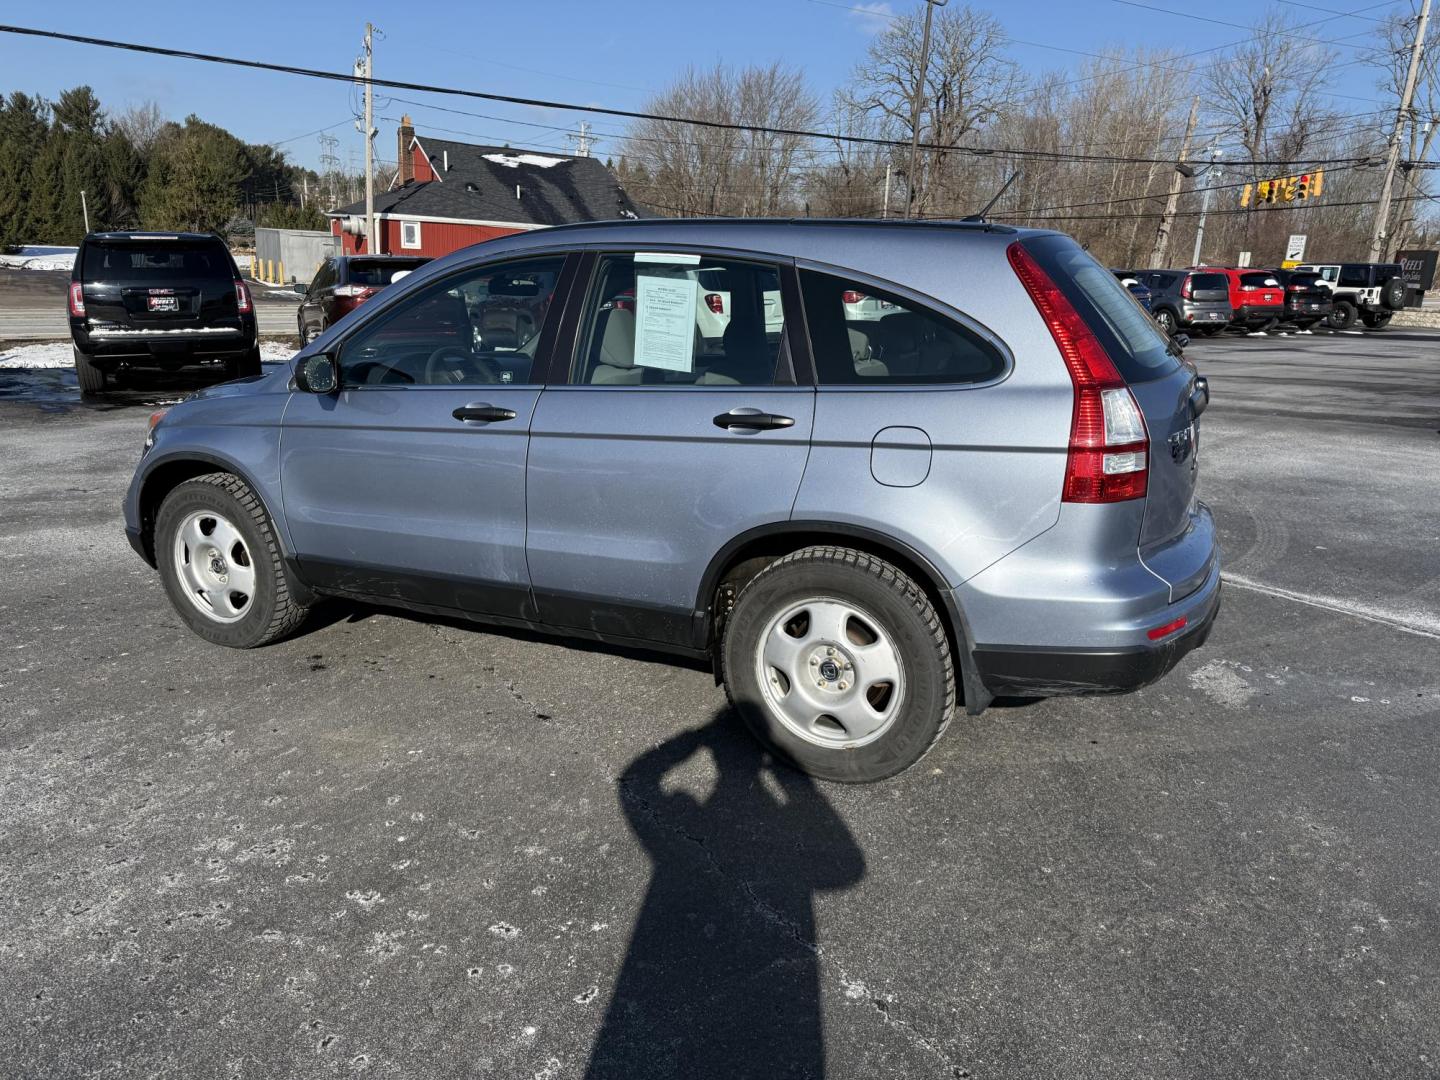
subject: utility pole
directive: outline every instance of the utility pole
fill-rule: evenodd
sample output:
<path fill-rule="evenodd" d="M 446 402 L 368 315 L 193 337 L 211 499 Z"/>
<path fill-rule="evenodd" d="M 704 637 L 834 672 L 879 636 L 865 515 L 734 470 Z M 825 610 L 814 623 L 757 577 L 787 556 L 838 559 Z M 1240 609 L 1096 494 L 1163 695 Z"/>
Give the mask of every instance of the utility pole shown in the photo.
<path fill-rule="evenodd" d="M 1423 0 L 1417 22 L 1407 73 L 1388 148 L 1386 170 L 1377 206 L 1368 259 L 1371 263 L 1378 261 L 1389 246 L 1387 233 L 1395 176 L 1399 160 L 1404 125 L 1410 117 L 1414 93 L 1424 49 L 1431 4 L 1431 0 Z"/>
<path fill-rule="evenodd" d="M 1191 141 L 1198 117 L 1199 95 L 1193 97 L 1187 125 L 1171 180 L 1165 208 L 1158 226 L 1148 265 L 1152 267 L 1163 267 L 1167 259 L 1171 232 L 1184 180 L 1194 176 L 1194 170 L 1186 164 Z"/>
<path fill-rule="evenodd" d="M 590 134 L 591 126 L 587 121 L 579 121 L 578 126 L 578 133 L 570 133 L 565 136 L 566 140 L 575 146 L 576 156 L 583 157 L 589 157 L 592 138 Z"/>
<path fill-rule="evenodd" d="M 87 234 L 90 232 L 90 221 L 88 213 L 88 205 L 86 192 L 83 188 L 80 193 L 82 205 L 82 212 L 84 220 L 85 230 Z"/>
<path fill-rule="evenodd" d="M 1191 265 L 1199 265 L 1201 257 L 1206 218 L 1210 203 L 1213 185 L 1208 183 L 1203 192 L 1201 209 L 1197 223 L 1197 228 Z M 1215 168 L 1216 164 L 1222 153 L 1221 149 L 1212 145 L 1210 153 L 1211 161 L 1211 167 Z M 1223 171 L 1217 172 L 1217 176 L 1223 176 Z"/>
<path fill-rule="evenodd" d="M 365 56 L 364 63 L 365 86 L 364 93 L 366 224 L 366 244 L 368 254 L 380 254 L 380 246 L 377 242 L 376 222 L 374 203 L 374 139 L 376 132 L 373 122 L 373 25 L 367 22 L 364 43 Z"/>
<path fill-rule="evenodd" d="M 945 6 L 948 0 L 926 0 L 926 8 L 918 77 L 912 96 L 912 131 L 907 178 L 907 196 L 905 218 L 910 219 L 914 211 L 919 129 L 922 100 L 924 96 L 934 7 Z"/>
<path fill-rule="evenodd" d="M 882 219 L 888 219 L 892 179 L 892 163 L 887 160 L 885 175 L 882 210 Z"/>

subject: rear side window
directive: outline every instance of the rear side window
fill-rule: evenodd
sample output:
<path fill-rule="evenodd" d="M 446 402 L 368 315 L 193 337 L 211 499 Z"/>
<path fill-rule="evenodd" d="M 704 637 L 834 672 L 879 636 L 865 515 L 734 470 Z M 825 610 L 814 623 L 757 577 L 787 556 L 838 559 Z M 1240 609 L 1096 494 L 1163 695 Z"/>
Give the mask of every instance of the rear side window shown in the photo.
<path fill-rule="evenodd" d="M 837 276 L 811 271 L 801 271 L 801 284 L 819 385 L 887 385 L 962 384 L 987 381 L 1004 373 L 1006 360 L 994 346 L 960 324 L 897 296 Z"/>
<path fill-rule="evenodd" d="M 1362 266 L 1341 266 L 1337 283 L 1342 286 L 1357 287 L 1367 287 L 1369 283 L 1369 267 Z"/>
<path fill-rule="evenodd" d="M 1025 240 L 1024 247 L 1059 288 L 1099 339 L 1126 382 L 1140 382 L 1162 377 L 1178 368 L 1179 360 L 1169 349 L 1168 341 L 1150 317 L 1113 275 L 1067 236 L 1051 235 Z M 1191 288 L 1199 287 L 1199 278 L 1214 277 L 1225 288 L 1222 275 L 1195 275 Z"/>
<path fill-rule="evenodd" d="M 396 274 L 413 272 L 427 261 L 422 259 L 408 260 L 391 259 L 382 261 L 378 260 L 353 259 L 349 261 L 348 272 L 349 282 L 356 284 L 382 287 L 391 284 Z"/>
<path fill-rule="evenodd" d="M 82 273 L 86 280 L 124 284 L 144 284 L 150 282 L 185 280 L 230 280 L 235 274 L 228 251 L 218 242 L 156 241 L 97 241 L 87 245 Z"/>

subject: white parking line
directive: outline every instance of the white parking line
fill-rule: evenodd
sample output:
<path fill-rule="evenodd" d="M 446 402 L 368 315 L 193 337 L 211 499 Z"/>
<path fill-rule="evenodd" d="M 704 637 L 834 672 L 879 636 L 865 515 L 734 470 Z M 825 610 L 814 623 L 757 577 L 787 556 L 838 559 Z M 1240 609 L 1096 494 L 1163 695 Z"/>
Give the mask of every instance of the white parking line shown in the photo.
<path fill-rule="evenodd" d="M 1299 592 L 1259 582 L 1244 576 L 1228 573 L 1222 573 L 1222 580 L 1228 585 L 1373 622 L 1415 635 L 1440 640 L 1440 615 L 1425 611 L 1398 612 L 1374 605 L 1325 596 Z"/>

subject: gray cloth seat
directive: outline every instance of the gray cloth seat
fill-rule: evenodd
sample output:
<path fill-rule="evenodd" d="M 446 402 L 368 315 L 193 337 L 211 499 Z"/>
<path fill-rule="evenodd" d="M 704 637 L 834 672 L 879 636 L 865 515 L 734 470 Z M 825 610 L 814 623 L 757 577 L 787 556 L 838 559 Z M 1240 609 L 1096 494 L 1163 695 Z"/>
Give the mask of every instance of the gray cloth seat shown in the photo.
<path fill-rule="evenodd" d="M 631 311 L 613 307 L 607 312 L 600 341 L 597 359 L 589 380 L 591 384 L 610 385 L 639 385 L 643 379 L 643 370 L 635 365 L 635 315 Z"/>

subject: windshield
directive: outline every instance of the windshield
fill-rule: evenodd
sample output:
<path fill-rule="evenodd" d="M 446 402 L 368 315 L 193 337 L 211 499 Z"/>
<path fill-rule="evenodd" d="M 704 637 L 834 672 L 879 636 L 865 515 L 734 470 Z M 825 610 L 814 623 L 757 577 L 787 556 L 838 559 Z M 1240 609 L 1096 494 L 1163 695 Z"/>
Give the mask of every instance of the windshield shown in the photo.
<path fill-rule="evenodd" d="M 105 241 L 86 245 L 83 273 L 85 279 L 120 284 L 159 282 L 173 283 L 178 280 L 229 280 L 235 275 L 228 252 L 219 241 Z"/>

